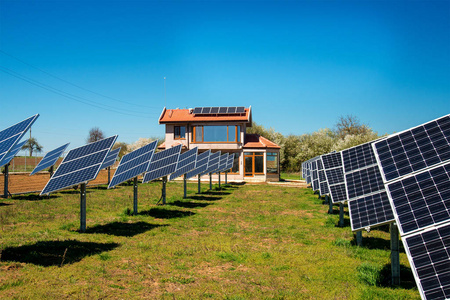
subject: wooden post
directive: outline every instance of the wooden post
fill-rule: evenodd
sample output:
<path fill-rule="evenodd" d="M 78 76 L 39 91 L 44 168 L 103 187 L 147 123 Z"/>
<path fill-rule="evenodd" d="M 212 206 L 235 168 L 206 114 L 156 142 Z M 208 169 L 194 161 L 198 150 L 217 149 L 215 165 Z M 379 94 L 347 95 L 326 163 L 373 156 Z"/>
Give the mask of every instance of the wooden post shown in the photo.
<path fill-rule="evenodd" d="M 133 181 L 133 215 L 137 215 L 138 213 L 138 177 L 136 176 Z"/>
<path fill-rule="evenodd" d="M 390 225 L 390 235 L 391 257 L 391 269 L 392 281 L 392 285 L 400 285 L 400 270 L 399 249 L 399 233 L 397 225 L 394 221 Z"/>
<path fill-rule="evenodd" d="M 80 232 L 85 232 L 86 230 L 86 183 L 82 183 L 80 189 Z"/>

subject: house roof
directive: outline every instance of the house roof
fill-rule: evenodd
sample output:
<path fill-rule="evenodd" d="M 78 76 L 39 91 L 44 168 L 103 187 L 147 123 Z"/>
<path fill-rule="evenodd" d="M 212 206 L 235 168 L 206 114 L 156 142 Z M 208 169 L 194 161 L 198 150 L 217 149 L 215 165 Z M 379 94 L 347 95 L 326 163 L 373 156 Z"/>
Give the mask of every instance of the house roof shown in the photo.
<path fill-rule="evenodd" d="M 260 135 L 256 134 L 245 134 L 245 142 L 243 146 L 244 149 L 255 148 L 263 148 L 280 149 L 281 147 L 275 143 Z"/>
<path fill-rule="evenodd" d="M 249 123 L 249 128 L 251 125 L 251 105 L 249 108 L 245 108 L 245 113 L 239 114 L 209 114 L 207 115 L 193 114 L 193 109 L 168 109 L 164 108 L 159 119 L 159 124 L 182 123 L 205 122 L 242 122 Z"/>

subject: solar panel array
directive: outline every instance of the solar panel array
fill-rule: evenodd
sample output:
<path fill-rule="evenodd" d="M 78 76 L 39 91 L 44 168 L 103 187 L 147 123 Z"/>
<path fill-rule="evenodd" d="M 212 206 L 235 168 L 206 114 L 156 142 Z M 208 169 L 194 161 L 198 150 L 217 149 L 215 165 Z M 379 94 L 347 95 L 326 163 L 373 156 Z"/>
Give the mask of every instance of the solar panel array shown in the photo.
<path fill-rule="evenodd" d="M 46 153 L 44 157 L 43 157 L 35 168 L 30 174 L 30 176 L 33 175 L 38 172 L 50 167 L 54 165 L 57 161 L 63 154 L 63 153 L 67 148 L 69 144 L 69 143 L 66 144 L 61 146 L 53 150 Z"/>
<path fill-rule="evenodd" d="M 14 147 L 20 140 L 39 116 L 39 113 L 29 118 L 7 128 L 1 131 L 0 132 L 0 167 L 4 166 L 7 163 L 5 159 L 7 155 Z"/>
<path fill-rule="evenodd" d="M 317 161 L 318 168 L 319 184 L 319 192 L 321 196 L 330 194 L 329 193 L 329 190 L 327 181 L 324 169 L 323 164 L 321 157 L 319 157 L 319 159 Z"/>
<path fill-rule="evenodd" d="M 235 154 L 233 153 L 234 154 L 229 154 L 227 164 L 227 166 L 225 170 L 231 170 L 233 167 Z"/>
<path fill-rule="evenodd" d="M 312 160 L 311 165 L 311 169 L 312 187 L 313 191 L 318 191 L 319 189 L 319 182 L 318 167 L 317 162 L 319 157 L 316 157 Z"/>
<path fill-rule="evenodd" d="M 117 138 L 117 135 L 80 147 L 70 150 L 56 171 L 45 186 L 41 193 L 43 195 L 66 188 L 90 181 L 91 180 L 95 179 L 104 161 L 112 146 Z"/>
<path fill-rule="evenodd" d="M 196 166 L 194 170 L 190 171 L 186 174 L 186 178 L 188 179 L 197 175 L 202 174 L 206 171 L 208 167 L 208 163 L 210 158 L 211 152 L 212 151 L 208 150 L 200 154 L 198 154 L 196 164 Z"/>
<path fill-rule="evenodd" d="M 335 152 L 327 154 L 321 156 L 322 161 L 331 197 L 333 203 L 342 202 L 347 200 L 345 181 L 343 171 L 342 156 L 342 152 Z"/>
<path fill-rule="evenodd" d="M 149 168 L 150 162 L 154 154 L 154 152 L 157 146 L 157 140 L 153 141 L 153 142 L 135 150 L 123 156 L 112 178 L 108 188 L 111 188 L 121 183 L 132 179 L 140 175 L 145 173 Z"/>
<path fill-rule="evenodd" d="M 194 108 L 193 113 L 197 115 L 208 114 L 238 114 L 245 113 L 245 107 L 198 107 Z"/>
<path fill-rule="evenodd" d="M 113 166 L 116 161 L 118 156 L 121 149 L 121 147 L 119 147 L 115 149 L 110 151 L 107 156 L 101 168 L 102 169 L 104 169 Z"/>
<path fill-rule="evenodd" d="M 169 175 L 176 171 L 179 158 L 182 146 L 181 144 L 178 145 L 160 152 L 154 154 L 147 172 L 144 174 L 143 183 L 149 182 Z"/>
<path fill-rule="evenodd" d="M 376 160 L 372 147 L 372 142 L 368 142 L 342 151 L 342 155 L 344 170 L 344 177 L 346 188 L 351 226 L 353 231 L 384 224 L 394 221 L 394 216 L 392 210 Z"/>
<path fill-rule="evenodd" d="M 450 299 L 450 162 L 450 114 L 441 118 L 413 128 L 390 136 L 372 144 L 387 192 L 414 275 L 422 297 L 426 299 Z"/>
<path fill-rule="evenodd" d="M 225 171 L 226 170 L 227 170 L 228 163 L 228 159 L 229 153 L 225 153 L 220 156 L 219 165 L 218 169 L 214 172 L 216 173 L 220 173 Z"/>
<path fill-rule="evenodd" d="M 195 168 L 196 165 L 198 148 L 196 147 L 192 149 L 180 154 L 179 160 L 176 171 L 172 174 L 170 176 L 169 180 L 172 180 L 187 173 Z"/>
<path fill-rule="evenodd" d="M 211 173 L 218 169 L 219 165 L 221 152 L 219 151 L 216 152 L 211 154 L 209 158 L 208 164 L 208 168 L 202 173 L 202 175 L 206 174 Z"/>

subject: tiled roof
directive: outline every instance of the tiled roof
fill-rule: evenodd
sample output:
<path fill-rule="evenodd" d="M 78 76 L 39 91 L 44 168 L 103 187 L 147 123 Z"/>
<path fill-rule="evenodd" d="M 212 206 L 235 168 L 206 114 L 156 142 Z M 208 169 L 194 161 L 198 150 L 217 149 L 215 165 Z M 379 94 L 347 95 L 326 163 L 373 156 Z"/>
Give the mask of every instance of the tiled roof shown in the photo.
<path fill-rule="evenodd" d="M 175 123 L 204 122 L 227 122 L 234 121 L 251 123 L 251 108 L 245 108 L 245 114 L 228 114 L 220 115 L 222 114 L 212 115 L 196 115 L 192 113 L 192 110 L 188 109 L 168 109 L 164 108 L 159 119 L 159 124 Z"/>
<path fill-rule="evenodd" d="M 257 134 L 245 134 L 245 142 L 243 146 L 244 150 L 246 148 L 265 148 L 280 149 L 281 147 L 264 137 Z"/>

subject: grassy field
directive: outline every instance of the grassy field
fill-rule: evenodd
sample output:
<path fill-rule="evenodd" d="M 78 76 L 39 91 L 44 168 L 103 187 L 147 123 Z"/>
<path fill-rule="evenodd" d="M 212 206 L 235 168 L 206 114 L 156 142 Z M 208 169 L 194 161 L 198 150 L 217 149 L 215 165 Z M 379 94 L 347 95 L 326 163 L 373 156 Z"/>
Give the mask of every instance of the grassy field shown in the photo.
<path fill-rule="evenodd" d="M 125 299 L 133 298 L 162 299 L 420 299 L 404 251 L 400 255 L 402 267 L 402 285 L 394 288 L 388 286 L 390 265 L 389 234 L 386 227 L 364 233 L 364 243 L 362 247 L 355 246 L 347 215 L 345 228 L 336 227 L 338 220 L 337 206 L 334 215 L 326 215 L 328 207 L 308 189 L 292 188 L 267 185 L 227 185 L 221 190 L 206 191 L 207 185 L 203 185 L 204 194 L 196 194 L 196 183 L 188 184 L 188 199 L 182 199 L 182 183 L 172 182 L 167 185 L 168 205 L 156 206 L 161 192 L 161 181 L 139 186 L 139 215 L 130 216 L 133 196 L 131 186 L 120 186 L 112 191 L 101 187 L 87 190 L 87 233 L 77 233 L 79 226 L 79 192 L 71 189 L 42 199 L 34 195 L 24 195 L 0 201 L 1 248 L 0 275 L 0 299 L 16 298 L 49 299 L 73 298 L 92 299 L 102 298 Z"/>
<path fill-rule="evenodd" d="M 301 176 L 302 175 L 298 172 L 299 173 L 285 172 L 281 172 L 280 177 L 281 180 L 298 180 L 302 179 Z"/>

